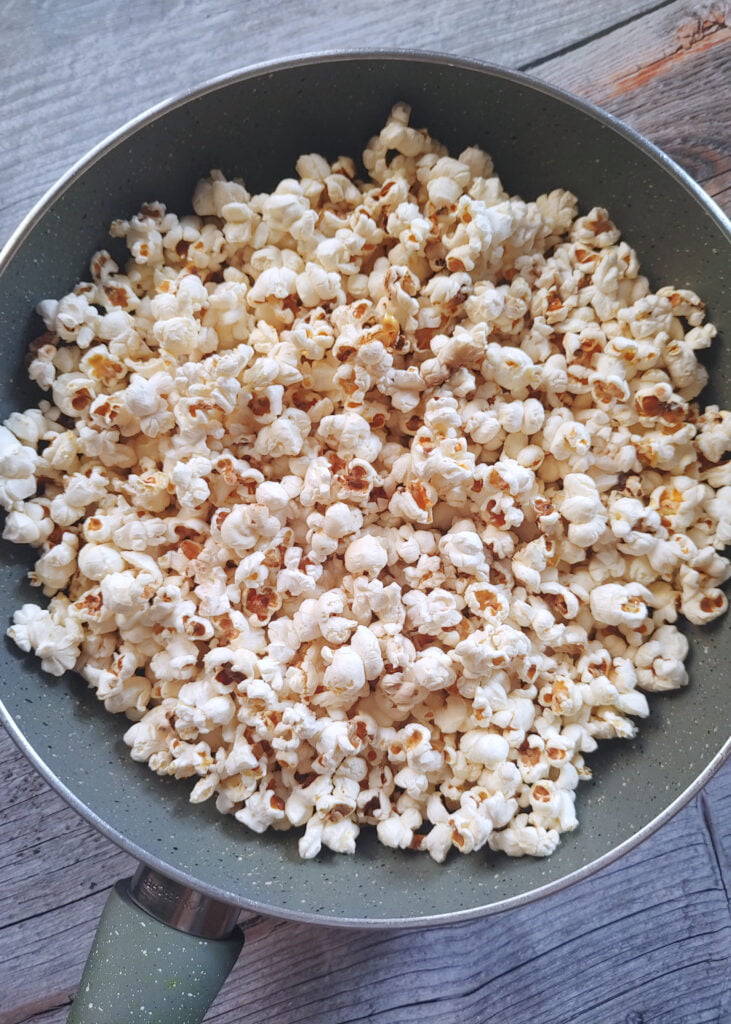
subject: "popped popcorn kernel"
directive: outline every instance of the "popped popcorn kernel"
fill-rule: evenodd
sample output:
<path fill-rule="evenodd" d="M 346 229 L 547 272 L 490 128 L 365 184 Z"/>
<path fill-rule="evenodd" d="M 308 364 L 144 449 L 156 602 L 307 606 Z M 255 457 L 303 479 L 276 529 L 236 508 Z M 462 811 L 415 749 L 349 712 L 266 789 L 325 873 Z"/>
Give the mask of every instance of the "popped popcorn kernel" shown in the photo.
<path fill-rule="evenodd" d="M 91 280 L 37 307 L 47 330 L 30 346 L 28 376 L 50 395 L 38 408 L 14 413 L 0 427 L 0 504 L 6 510 L 3 539 L 38 549 L 30 580 L 50 600 L 18 608 L 7 634 L 52 676 L 76 669 L 110 712 L 127 715 L 130 756 L 160 774 L 189 780 L 192 803 L 209 800 L 251 831 L 300 829 L 299 856 L 354 852 L 361 827 L 371 827 L 386 847 L 425 851 L 436 861 L 486 848 L 513 856 L 548 856 L 578 823 L 575 799 L 579 781 L 592 777 L 585 759 L 603 738 L 631 738 L 651 711 L 645 694 L 687 686 L 688 641 L 675 622 L 707 623 L 726 612 L 731 534 L 731 412 L 695 402 L 708 377 L 696 354 L 716 337 L 698 295 L 669 285 L 653 293 L 636 256 L 603 207 L 580 213 L 578 198 L 559 188 L 528 201 L 505 192 L 488 155 L 474 145 L 453 157 L 398 104 L 362 156 L 369 178 L 359 181 L 354 160 L 305 154 L 270 193 L 255 194 L 216 169 L 196 186 L 191 213 L 180 217 L 156 202 L 110 227 L 131 254 L 123 268 L 103 249 L 91 259 Z"/>

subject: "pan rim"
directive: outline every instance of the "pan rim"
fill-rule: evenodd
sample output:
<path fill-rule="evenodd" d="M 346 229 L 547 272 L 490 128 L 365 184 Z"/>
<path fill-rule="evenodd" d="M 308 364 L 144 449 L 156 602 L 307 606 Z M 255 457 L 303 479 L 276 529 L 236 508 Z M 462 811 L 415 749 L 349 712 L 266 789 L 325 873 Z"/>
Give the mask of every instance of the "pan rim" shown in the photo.
<path fill-rule="evenodd" d="M 158 102 L 110 133 L 70 167 L 68 171 L 43 194 L 17 226 L 0 251 L 0 277 L 38 222 L 82 175 L 108 153 L 156 119 L 217 90 L 250 79 L 320 63 L 375 60 L 402 61 L 461 68 L 520 84 L 569 105 L 621 135 L 655 162 L 691 195 L 731 243 L 731 221 L 699 184 L 655 144 L 602 108 L 526 73 L 489 62 L 428 50 L 403 49 L 330 50 L 304 53 L 234 69 Z M 70 790 L 34 748 L 0 698 L 0 720 L 19 749 L 52 788 L 90 824 L 127 853 L 165 875 L 200 892 L 252 912 L 319 925 L 367 928 L 421 928 L 470 920 L 524 906 L 584 880 L 637 847 L 681 810 L 705 785 L 731 755 L 731 736 L 689 786 L 656 816 L 620 844 L 594 860 L 545 885 L 478 907 L 414 917 L 341 917 L 273 905 L 257 901 L 204 882 L 144 850 L 101 817 Z"/>

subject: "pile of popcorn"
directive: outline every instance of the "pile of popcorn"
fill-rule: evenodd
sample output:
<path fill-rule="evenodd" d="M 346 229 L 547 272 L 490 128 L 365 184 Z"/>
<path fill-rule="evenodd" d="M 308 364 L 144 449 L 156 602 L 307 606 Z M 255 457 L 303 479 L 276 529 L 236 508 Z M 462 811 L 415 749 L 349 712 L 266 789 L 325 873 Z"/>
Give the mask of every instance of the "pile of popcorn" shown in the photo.
<path fill-rule="evenodd" d="M 725 612 L 731 520 L 731 412 L 692 403 L 708 377 L 696 356 L 716 335 L 696 294 L 669 286 L 653 292 L 604 208 L 579 216 L 575 197 L 559 188 L 530 202 L 506 194 L 487 154 L 470 147 L 454 158 L 425 132 L 409 126 L 409 109 L 400 103 L 362 156 L 370 180 L 359 182 L 352 159 L 304 155 L 270 194 L 252 194 L 216 170 L 196 188 L 193 214 L 179 218 L 154 201 L 110 230 L 132 253 L 124 273 L 104 250 L 93 256 L 90 281 L 39 307 L 48 331 L 32 345 L 28 373 L 50 397 L 0 426 L 0 501 L 7 511 L 3 537 L 40 550 L 31 579 L 51 601 L 20 607 L 8 634 L 51 674 L 79 671 L 109 711 L 127 714 L 130 755 L 162 775 L 194 779 L 191 801 L 208 800 L 255 832 L 303 826 L 300 855 L 353 851 L 361 825 L 371 825 L 388 847 L 422 849 L 441 862 L 452 848 L 547 856 L 576 824 L 575 789 L 591 773 L 583 758 L 603 739 L 632 736 L 649 707 L 643 692 L 683 687 L 688 644 L 675 621 L 707 622 Z"/>

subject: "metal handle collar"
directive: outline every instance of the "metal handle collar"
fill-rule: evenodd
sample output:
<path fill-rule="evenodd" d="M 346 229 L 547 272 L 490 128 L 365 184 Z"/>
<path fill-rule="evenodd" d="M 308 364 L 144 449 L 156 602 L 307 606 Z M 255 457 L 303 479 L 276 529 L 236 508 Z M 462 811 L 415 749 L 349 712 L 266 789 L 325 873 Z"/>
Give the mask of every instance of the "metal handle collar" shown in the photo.
<path fill-rule="evenodd" d="M 129 884 L 128 889 L 129 897 L 143 910 L 159 921 L 182 932 L 207 939 L 223 939 L 230 935 L 236 924 L 239 914 L 239 908 L 207 896 L 194 889 L 172 880 L 141 863 Z"/>

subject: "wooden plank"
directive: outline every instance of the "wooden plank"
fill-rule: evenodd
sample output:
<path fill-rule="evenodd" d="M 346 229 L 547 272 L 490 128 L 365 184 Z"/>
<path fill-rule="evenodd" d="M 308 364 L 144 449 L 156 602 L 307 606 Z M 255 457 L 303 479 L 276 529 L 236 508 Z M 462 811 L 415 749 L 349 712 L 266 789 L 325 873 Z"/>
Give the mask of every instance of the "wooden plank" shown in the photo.
<path fill-rule="evenodd" d="M 635 23 L 618 28 L 581 48 L 580 54 L 571 53 L 539 64 L 534 71 L 542 78 L 597 103 L 655 142 L 701 183 L 728 211 L 731 168 L 731 106 L 729 102 L 729 77 L 731 69 L 731 9 L 726 2 L 703 8 L 685 0 L 659 8 Z"/>
<path fill-rule="evenodd" d="M 7 882 L 0 890 L 0 933 L 10 925 L 41 913 L 49 907 L 74 902 L 105 886 L 120 875 L 133 870 L 135 862 L 88 825 L 68 807 L 19 753 L 6 733 L 0 729 L 0 763 L 4 765 L 0 839 L 0 861 L 3 865 Z M 38 886 L 38 877 L 42 870 L 43 884 Z M 2 963 L 0 959 L 0 978 L 2 974 Z"/>
<path fill-rule="evenodd" d="M 60 907 L 49 909 L 0 932 L 0 952 L 2 956 L 1 980 L 4 1003 L 0 1003 L 0 1024 L 15 1024 L 41 1013 L 62 1008 L 67 1012 L 105 899 L 104 889 Z M 34 878 L 35 886 L 43 886 L 43 877 Z M 73 868 L 68 875 L 73 880 Z"/>
<path fill-rule="evenodd" d="M 724 1 L 702 7 L 691 0 L 677 0 L 673 3 L 663 4 L 636 21 L 618 26 L 595 39 L 580 45 L 580 59 L 569 53 L 537 62 L 534 67 L 544 77 L 554 80 L 561 76 L 561 86 L 605 105 L 618 97 L 636 92 L 676 69 L 688 65 L 688 59 L 719 48 L 725 49 L 731 41 L 731 27 L 729 23 L 729 4 Z"/>

